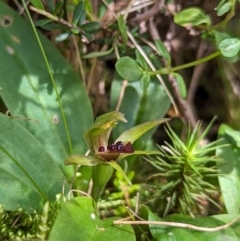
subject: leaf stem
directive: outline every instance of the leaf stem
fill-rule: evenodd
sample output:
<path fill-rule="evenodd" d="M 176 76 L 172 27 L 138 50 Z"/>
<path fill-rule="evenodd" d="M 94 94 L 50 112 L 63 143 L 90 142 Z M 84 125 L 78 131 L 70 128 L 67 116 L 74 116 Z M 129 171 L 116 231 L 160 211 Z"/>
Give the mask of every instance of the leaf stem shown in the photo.
<path fill-rule="evenodd" d="M 199 65 L 212 59 L 220 55 L 221 54 L 220 50 L 215 52 L 214 53 L 207 56 L 203 58 L 186 64 L 171 68 L 163 68 L 159 70 L 155 71 L 150 71 L 149 73 L 150 75 L 163 74 L 169 74 L 173 72 L 174 72 L 187 68 L 194 66 Z"/>

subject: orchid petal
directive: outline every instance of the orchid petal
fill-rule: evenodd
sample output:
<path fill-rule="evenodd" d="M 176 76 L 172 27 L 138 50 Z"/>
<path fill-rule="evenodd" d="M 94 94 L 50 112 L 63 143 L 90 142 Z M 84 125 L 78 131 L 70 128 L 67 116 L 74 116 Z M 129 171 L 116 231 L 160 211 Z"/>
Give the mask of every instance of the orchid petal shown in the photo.
<path fill-rule="evenodd" d="M 113 111 L 106 114 L 104 114 L 98 117 L 95 122 L 93 126 L 88 130 L 84 133 L 85 140 L 91 151 L 91 152 L 95 153 L 98 152 L 99 147 L 103 147 L 107 146 L 108 142 L 109 136 L 113 127 L 115 127 L 118 121 L 127 122 L 127 121 L 122 113 L 115 111 Z"/>
<path fill-rule="evenodd" d="M 66 166 L 67 165 L 79 165 L 94 166 L 100 163 L 102 163 L 102 160 L 96 156 L 90 156 L 76 155 L 72 155 L 68 157 L 67 157 L 64 162 Z"/>
<path fill-rule="evenodd" d="M 149 121 L 144 123 L 133 127 L 134 128 L 129 129 L 121 134 L 116 141 L 121 141 L 125 143 L 129 142 L 133 143 L 146 132 L 160 124 L 166 122 L 170 120 L 171 119 L 165 118 L 161 119 L 160 119 Z"/>

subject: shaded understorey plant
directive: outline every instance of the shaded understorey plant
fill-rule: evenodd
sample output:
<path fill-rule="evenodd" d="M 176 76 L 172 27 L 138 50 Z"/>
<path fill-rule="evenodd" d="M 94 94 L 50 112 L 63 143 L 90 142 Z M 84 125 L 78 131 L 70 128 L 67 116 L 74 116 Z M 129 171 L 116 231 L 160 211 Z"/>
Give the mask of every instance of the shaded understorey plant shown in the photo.
<path fill-rule="evenodd" d="M 146 155 L 159 154 L 159 151 L 154 151 L 134 150 L 132 144 L 138 139 L 145 133 L 156 126 L 169 120 L 165 118 L 148 121 L 142 124 L 133 127 L 123 132 L 114 142 L 110 143 L 109 140 L 112 129 L 116 126 L 119 121 L 123 122 L 127 122 L 123 114 L 117 111 L 113 111 L 106 114 L 99 116 L 92 127 L 86 131 L 84 135 L 85 139 L 91 153 L 88 156 L 84 155 L 72 155 L 68 157 L 65 161 L 65 165 L 78 165 L 93 166 L 92 180 L 93 180 L 92 196 L 97 202 L 107 183 L 111 177 L 115 168 L 123 176 L 130 186 L 132 185 L 130 181 L 127 176 L 118 163 L 121 160 L 131 155 Z"/>
<path fill-rule="evenodd" d="M 222 208 L 214 201 L 213 196 L 217 194 L 217 188 L 211 183 L 218 174 L 216 167 L 216 163 L 222 162 L 215 154 L 216 148 L 220 146 L 219 140 L 207 143 L 204 139 L 212 124 L 212 121 L 200 135 L 201 125 L 199 121 L 192 132 L 189 128 L 186 140 L 185 142 L 179 138 L 169 125 L 167 126 L 166 131 L 172 142 L 172 145 L 165 141 L 164 145 L 160 146 L 159 147 L 161 154 L 154 157 L 147 157 L 146 160 L 152 164 L 156 169 L 158 173 L 152 175 L 147 179 L 152 181 L 155 180 L 154 185 L 151 185 L 155 193 L 153 199 L 154 203 L 158 203 L 158 206 L 165 207 L 161 210 L 164 216 L 173 211 L 191 215 L 194 216 L 200 214 L 206 213 L 210 203 L 220 208 Z"/>

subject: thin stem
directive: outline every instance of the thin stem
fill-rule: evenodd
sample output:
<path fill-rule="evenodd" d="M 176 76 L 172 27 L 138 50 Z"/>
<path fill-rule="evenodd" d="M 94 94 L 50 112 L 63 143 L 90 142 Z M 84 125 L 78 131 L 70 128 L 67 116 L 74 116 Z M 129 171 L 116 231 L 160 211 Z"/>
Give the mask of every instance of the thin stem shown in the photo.
<path fill-rule="evenodd" d="M 213 228 L 207 227 L 201 227 L 190 224 L 173 222 L 159 221 L 125 221 L 119 220 L 113 221 L 114 224 L 118 224 L 122 225 L 126 224 L 135 225 L 158 225 L 175 227 L 192 229 L 193 230 L 212 232 L 214 232 L 225 229 L 229 227 L 235 223 L 240 219 L 240 216 L 239 216 L 227 224 L 226 224 L 216 227 L 211 227 Z"/>
<path fill-rule="evenodd" d="M 144 58 L 152 70 L 155 70 L 155 66 L 153 65 L 151 61 L 141 47 L 137 42 L 133 36 L 130 31 L 127 31 L 128 36 L 131 40 L 140 53 Z M 149 73 L 155 73 L 157 74 L 155 74 L 159 81 L 161 83 L 165 90 L 173 106 L 176 113 L 177 114 L 179 114 L 179 112 L 176 104 L 174 99 L 171 94 L 159 73 L 156 73 L 158 71 L 154 71 Z"/>
<path fill-rule="evenodd" d="M 219 51 L 218 51 L 203 58 L 186 64 L 171 68 L 165 68 L 155 71 L 150 71 L 149 73 L 150 75 L 163 74 L 169 74 L 173 72 L 174 72 L 187 68 L 195 66 L 201 64 L 210 60 L 217 57 L 217 56 L 221 55 L 220 49 Z"/>
<path fill-rule="evenodd" d="M 72 145 L 67 123 L 66 118 L 61 101 L 60 96 L 58 92 L 56 83 L 52 73 L 50 65 L 40 39 L 30 14 L 26 5 L 25 0 L 22 0 L 22 1 L 30 22 L 37 40 L 38 44 L 43 56 L 47 69 L 55 91 L 56 96 L 59 106 L 60 110 L 63 120 L 67 138 L 69 146 L 70 153 L 72 153 Z"/>

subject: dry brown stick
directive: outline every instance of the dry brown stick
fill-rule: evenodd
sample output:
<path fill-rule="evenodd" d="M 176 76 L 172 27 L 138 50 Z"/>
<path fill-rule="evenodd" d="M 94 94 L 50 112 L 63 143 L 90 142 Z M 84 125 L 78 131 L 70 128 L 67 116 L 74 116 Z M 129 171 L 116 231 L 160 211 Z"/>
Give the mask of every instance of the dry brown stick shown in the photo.
<path fill-rule="evenodd" d="M 175 80 L 174 76 L 170 75 L 169 76 L 169 82 L 173 90 L 173 93 L 176 99 L 176 101 L 178 105 L 180 112 L 181 113 L 184 120 L 186 124 L 190 124 L 190 127 L 193 128 L 194 128 L 197 122 L 197 121 L 191 109 L 186 100 L 182 99 L 179 92 L 176 80 Z"/>
<path fill-rule="evenodd" d="M 137 23 L 142 21 L 146 21 L 155 16 L 162 8 L 165 2 L 165 0 L 157 0 L 155 4 L 147 11 L 141 15 L 138 16 L 133 19 L 130 20 L 130 23 Z"/>
<path fill-rule="evenodd" d="M 192 229 L 193 230 L 209 232 L 214 232 L 219 231 L 225 229 L 229 227 L 235 223 L 240 219 L 240 216 L 239 216 L 227 224 L 226 224 L 216 227 L 211 228 L 207 227 L 202 227 L 190 224 L 184 223 L 171 222 L 163 221 L 144 221 L 146 220 L 140 221 L 126 221 L 118 220 L 112 222 L 115 224 L 119 224 L 124 225 L 128 224 L 133 225 L 157 225 L 175 227 Z"/>

